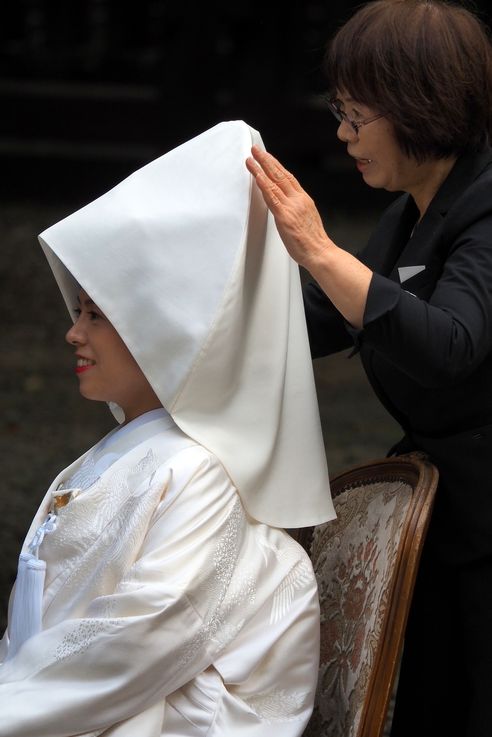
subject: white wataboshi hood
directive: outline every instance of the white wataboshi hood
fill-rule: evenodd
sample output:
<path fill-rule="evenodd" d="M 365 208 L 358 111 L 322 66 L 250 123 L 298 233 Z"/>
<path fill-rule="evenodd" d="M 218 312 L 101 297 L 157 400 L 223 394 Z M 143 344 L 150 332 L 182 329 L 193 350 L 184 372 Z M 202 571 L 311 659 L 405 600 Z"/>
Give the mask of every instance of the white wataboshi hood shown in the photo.
<path fill-rule="evenodd" d="M 331 499 L 297 266 L 287 254 L 261 196 L 244 163 L 253 142 L 262 145 L 260 135 L 241 120 L 219 124 L 135 172 L 110 191 L 42 233 L 39 238 L 72 317 L 81 286 L 113 323 L 166 409 L 183 431 L 217 455 L 236 485 L 248 514 L 257 520 L 279 527 L 310 526 L 335 517 Z"/>

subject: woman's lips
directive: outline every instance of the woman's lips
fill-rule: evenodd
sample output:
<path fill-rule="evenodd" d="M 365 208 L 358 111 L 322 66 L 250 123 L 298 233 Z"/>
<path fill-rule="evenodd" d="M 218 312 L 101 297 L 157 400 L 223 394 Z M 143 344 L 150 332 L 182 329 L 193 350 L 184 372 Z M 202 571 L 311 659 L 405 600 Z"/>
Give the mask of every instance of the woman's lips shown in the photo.
<path fill-rule="evenodd" d="M 368 159 L 356 159 L 356 166 L 359 171 L 362 171 L 366 169 L 368 165 L 372 164 L 372 160 Z"/>
<path fill-rule="evenodd" d="M 82 373 L 91 368 L 95 365 L 95 362 L 88 359 L 78 357 L 75 372 L 78 374 Z"/>

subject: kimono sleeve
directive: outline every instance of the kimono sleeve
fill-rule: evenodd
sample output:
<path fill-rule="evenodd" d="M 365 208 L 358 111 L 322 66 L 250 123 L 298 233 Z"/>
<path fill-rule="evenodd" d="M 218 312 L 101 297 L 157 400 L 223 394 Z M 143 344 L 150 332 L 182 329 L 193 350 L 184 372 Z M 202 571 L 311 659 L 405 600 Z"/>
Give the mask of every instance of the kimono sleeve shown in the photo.
<path fill-rule="evenodd" d="M 141 712 L 180 687 L 208 667 L 248 616 L 248 600 L 235 593 L 233 598 L 228 596 L 247 522 L 237 492 L 217 460 L 200 447 L 182 453 L 184 468 L 173 468 L 169 489 L 154 515 L 135 563 L 110 595 L 97 597 L 90 604 L 84 618 L 64 620 L 27 641 L 15 657 L 0 666 L 0 737 L 64 737 L 101 731 Z M 192 459 L 193 473 L 188 470 Z"/>

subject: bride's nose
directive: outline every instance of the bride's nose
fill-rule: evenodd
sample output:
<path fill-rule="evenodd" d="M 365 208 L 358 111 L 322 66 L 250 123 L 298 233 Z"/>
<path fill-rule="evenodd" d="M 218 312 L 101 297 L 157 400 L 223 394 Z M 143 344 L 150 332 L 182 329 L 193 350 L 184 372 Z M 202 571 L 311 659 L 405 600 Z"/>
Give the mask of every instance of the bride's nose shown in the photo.
<path fill-rule="evenodd" d="M 70 328 L 67 332 L 65 336 L 65 340 L 71 345 L 75 346 L 83 344 L 85 341 L 85 334 L 83 330 L 80 325 L 80 317 Z"/>

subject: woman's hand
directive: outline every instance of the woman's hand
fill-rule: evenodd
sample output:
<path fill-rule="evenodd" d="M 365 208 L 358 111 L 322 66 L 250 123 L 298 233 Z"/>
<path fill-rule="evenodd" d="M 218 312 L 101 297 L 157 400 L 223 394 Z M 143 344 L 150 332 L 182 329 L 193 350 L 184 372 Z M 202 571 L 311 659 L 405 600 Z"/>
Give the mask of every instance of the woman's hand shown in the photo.
<path fill-rule="evenodd" d="M 263 195 L 266 204 L 274 216 L 278 231 L 291 257 L 298 263 L 310 271 L 324 250 L 334 246 L 324 229 L 320 215 L 313 200 L 302 188 L 296 178 L 281 165 L 274 157 L 257 146 L 252 146 L 252 156 L 246 160 L 246 165 L 251 174 L 255 177 L 257 184 Z"/>
<path fill-rule="evenodd" d="M 372 276 L 372 272 L 348 252 L 340 248 L 330 239 L 325 231 L 318 211 L 312 199 L 302 188 L 296 179 L 272 156 L 257 146 L 252 146 L 252 156 L 246 160 L 246 167 L 256 179 L 257 184 L 262 193 L 266 204 L 274 216 L 278 231 L 291 257 L 310 272 L 344 318 L 356 328 L 362 328 L 368 291 Z"/>

